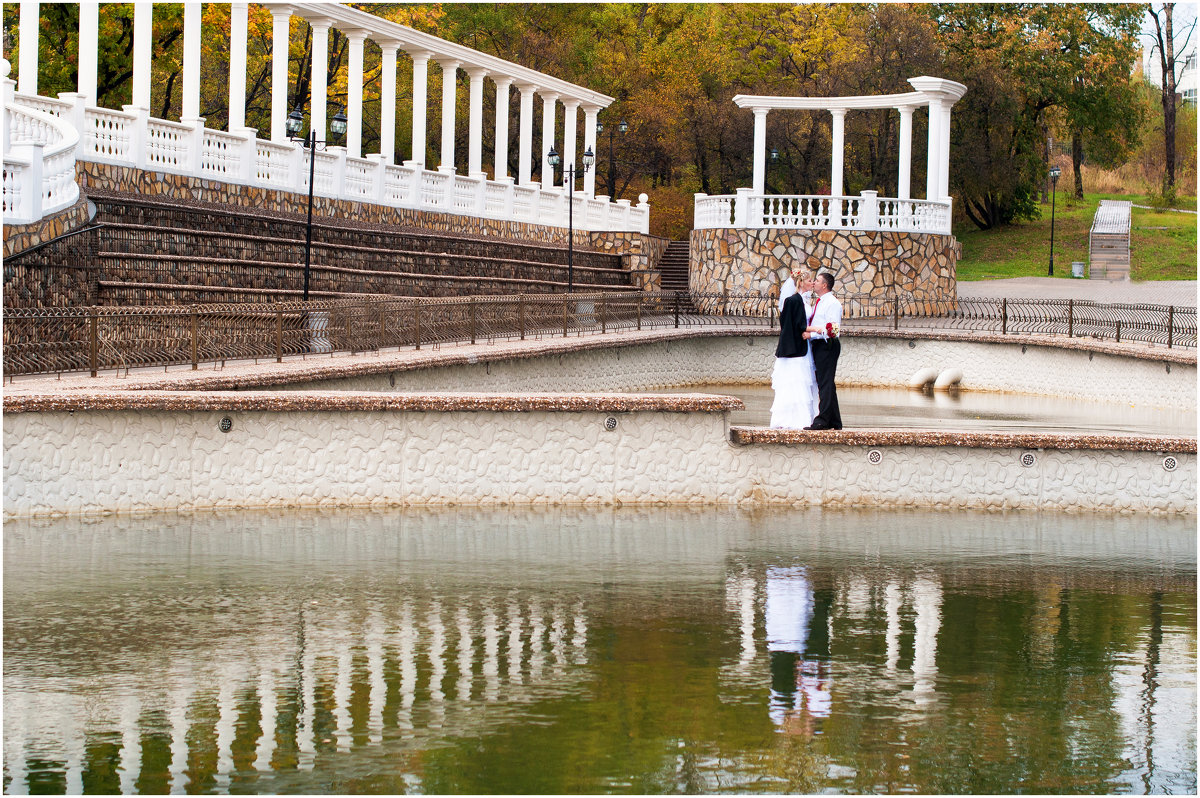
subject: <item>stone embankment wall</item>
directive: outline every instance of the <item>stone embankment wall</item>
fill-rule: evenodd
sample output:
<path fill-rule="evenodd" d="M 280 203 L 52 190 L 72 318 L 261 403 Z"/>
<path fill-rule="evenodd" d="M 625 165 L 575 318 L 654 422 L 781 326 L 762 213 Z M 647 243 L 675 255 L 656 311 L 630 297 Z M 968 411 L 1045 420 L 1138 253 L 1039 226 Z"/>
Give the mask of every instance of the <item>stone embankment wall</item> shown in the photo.
<path fill-rule="evenodd" d="M 9 516 L 268 506 L 317 506 L 467 504 L 573 504 L 596 505 L 683 503 L 1069 510 L 1195 514 L 1197 481 L 1195 443 L 1026 435 L 978 435 L 884 432 L 819 441 L 812 434 L 728 427 L 729 398 L 688 396 L 620 397 L 412 396 L 391 398 L 358 394 L 269 396 L 159 393 L 95 402 L 78 395 L 33 411 L 5 402 L 4 513 Z"/>
<path fill-rule="evenodd" d="M 780 284 L 794 267 L 834 273 L 838 294 L 880 297 L 911 295 L 918 303 L 956 300 L 956 265 L 961 255 L 961 245 L 953 236 L 875 231 L 717 228 L 694 230 L 691 235 L 690 289 L 700 293 L 763 293 Z"/>
<path fill-rule="evenodd" d="M 84 225 L 87 220 L 86 193 L 93 189 L 134 194 L 188 206 L 218 205 L 259 217 L 269 216 L 302 224 L 307 210 L 307 196 L 287 191 L 246 186 L 107 164 L 79 162 L 76 169 L 81 188 L 81 202 L 71 209 L 41 222 L 22 226 L 4 226 L 4 254 L 6 258 Z M 315 196 L 313 200 L 314 222 L 345 220 L 361 226 L 372 225 L 395 232 L 414 231 L 423 233 L 565 247 L 567 242 L 567 229 L 561 227 L 512 222 L 391 207 Z M 633 285 L 655 291 L 659 283 L 656 269 L 668 242 L 663 238 L 632 232 L 594 232 L 574 230 L 574 245 L 581 256 L 592 251 L 620 256 L 621 267 L 633 273 Z M 518 293 L 499 289 L 496 293 Z M 47 301 L 47 305 L 66 303 Z"/>

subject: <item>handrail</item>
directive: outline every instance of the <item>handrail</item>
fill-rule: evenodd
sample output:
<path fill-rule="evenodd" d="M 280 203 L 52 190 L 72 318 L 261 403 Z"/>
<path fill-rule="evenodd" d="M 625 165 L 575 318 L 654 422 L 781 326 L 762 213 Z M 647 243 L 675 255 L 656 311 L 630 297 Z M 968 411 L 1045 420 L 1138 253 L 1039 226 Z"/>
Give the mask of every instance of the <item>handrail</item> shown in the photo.
<path fill-rule="evenodd" d="M 695 195 L 694 228 L 699 229 L 728 228 L 846 229 L 919 233 L 951 234 L 951 202 L 880 197 L 874 191 L 865 191 L 858 196 L 752 194 L 749 190 L 739 189 L 738 194 L 711 196 L 700 193 Z"/>
<path fill-rule="evenodd" d="M 5 104 L 9 148 L 3 153 L 4 174 L 2 208 L 6 223 L 30 223 L 74 205 L 79 196 L 79 187 L 75 180 L 76 151 L 80 140 L 79 131 L 63 118 L 14 100 Z"/>
<path fill-rule="evenodd" d="M 101 370 L 209 362 L 362 351 L 509 338 L 554 337 L 658 328 L 737 327 L 771 334 L 777 329 L 778 299 L 768 294 L 723 294 L 603 292 L 473 296 L 426 298 L 369 295 L 317 301 L 253 302 L 214 305 L 132 306 L 15 309 L 5 310 L 3 365 L 7 375 Z M 1145 342 L 1160 346 L 1195 349 L 1197 333 L 1196 307 L 1112 304 L 1067 300 L 926 300 L 909 295 L 877 298 L 853 294 L 843 298 L 843 328 L 846 335 L 897 330 L 935 334 L 975 333 Z"/>

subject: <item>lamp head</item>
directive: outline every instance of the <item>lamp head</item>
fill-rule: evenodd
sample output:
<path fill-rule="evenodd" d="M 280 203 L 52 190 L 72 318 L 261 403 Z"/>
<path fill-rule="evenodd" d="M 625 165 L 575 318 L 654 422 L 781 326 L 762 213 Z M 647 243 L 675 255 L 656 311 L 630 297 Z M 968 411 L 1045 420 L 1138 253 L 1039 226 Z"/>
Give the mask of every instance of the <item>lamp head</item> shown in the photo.
<path fill-rule="evenodd" d="M 769 157 L 771 162 L 778 162 L 779 158 L 779 151 L 775 148 L 770 149 Z"/>
<path fill-rule="evenodd" d="M 1059 167 L 1054 166 L 1049 169 L 1049 175 L 1052 180 L 1056 182 L 1060 175 L 1061 171 Z"/>
<path fill-rule="evenodd" d="M 582 156 L 582 162 L 585 172 L 595 161 L 595 157 L 590 147 L 585 150 Z"/>
<path fill-rule="evenodd" d="M 331 130 L 334 135 L 340 136 L 346 133 L 348 126 L 348 121 L 343 109 L 341 107 L 331 121 Z"/>
<path fill-rule="evenodd" d="M 603 133 L 604 129 L 604 124 L 598 120 L 596 126 L 596 131 L 598 134 Z"/>
<path fill-rule="evenodd" d="M 623 134 L 628 133 L 629 126 L 623 118 L 618 125 L 618 130 Z"/>
<path fill-rule="evenodd" d="M 547 156 L 547 161 L 551 167 L 557 168 L 561 162 L 561 158 L 558 152 L 552 146 Z"/>
<path fill-rule="evenodd" d="M 304 123 L 303 115 L 298 105 L 286 118 L 285 128 L 289 136 L 297 136 L 303 127 Z"/>

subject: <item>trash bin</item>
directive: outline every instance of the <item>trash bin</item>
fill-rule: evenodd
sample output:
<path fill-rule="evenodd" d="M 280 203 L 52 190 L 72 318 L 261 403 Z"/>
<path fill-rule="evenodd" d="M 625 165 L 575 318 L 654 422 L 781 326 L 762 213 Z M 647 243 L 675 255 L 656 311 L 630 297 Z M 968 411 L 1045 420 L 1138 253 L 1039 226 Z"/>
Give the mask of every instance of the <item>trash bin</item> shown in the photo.
<path fill-rule="evenodd" d="M 1071 262 L 1072 278 L 1083 278 L 1085 265 L 1083 262 Z"/>

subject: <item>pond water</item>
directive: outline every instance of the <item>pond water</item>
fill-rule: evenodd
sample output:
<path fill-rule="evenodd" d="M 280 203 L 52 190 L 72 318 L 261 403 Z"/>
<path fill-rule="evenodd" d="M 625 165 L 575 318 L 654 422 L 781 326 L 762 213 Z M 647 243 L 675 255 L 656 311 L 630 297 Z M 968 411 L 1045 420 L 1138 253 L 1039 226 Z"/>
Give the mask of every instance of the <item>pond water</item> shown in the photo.
<path fill-rule="evenodd" d="M 901 388 L 847 387 L 838 387 L 839 403 L 846 428 L 950 428 L 961 431 L 986 431 L 1156 435 L 1195 437 L 1197 433 L 1196 411 L 1155 407 L 1151 405 L 1129 405 L 1034 395 L 967 391 L 945 392 L 924 391 Z M 750 426 L 769 426 L 774 392 L 769 386 L 706 384 L 653 392 L 658 393 L 711 393 L 735 396 L 743 400 L 747 409 L 731 413 L 731 424 Z"/>
<path fill-rule="evenodd" d="M 1196 540 L 1194 519 L 1016 513 L 649 508 L 449 509 L 437 511 L 254 512 L 6 523 L 4 530 L 4 782 L 5 792 L 462 793 L 905 792 L 932 793 L 1194 793 L 1196 789 Z"/>

